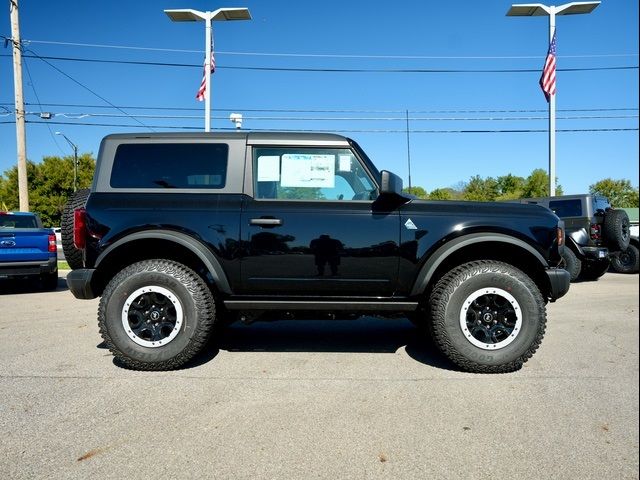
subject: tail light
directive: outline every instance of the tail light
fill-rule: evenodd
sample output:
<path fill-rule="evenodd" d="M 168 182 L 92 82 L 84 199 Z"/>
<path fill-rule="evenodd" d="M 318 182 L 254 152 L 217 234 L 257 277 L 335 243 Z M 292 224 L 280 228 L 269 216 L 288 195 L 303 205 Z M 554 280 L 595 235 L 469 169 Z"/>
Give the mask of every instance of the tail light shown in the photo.
<path fill-rule="evenodd" d="M 55 234 L 49 234 L 48 237 L 48 252 L 54 253 L 57 252 L 56 238 Z"/>
<path fill-rule="evenodd" d="M 564 237 L 564 229 L 561 227 L 557 227 L 556 235 L 557 243 L 557 244 L 559 247 L 564 245 L 565 240 Z"/>
<path fill-rule="evenodd" d="M 594 240 L 601 240 L 602 237 L 601 232 L 601 225 L 597 224 L 591 224 L 590 227 L 590 238 Z"/>
<path fill-rule="evenodd" d="M 73 236 L 74 246 L 78 249 L 84 249 L 86 246 L 86 211 L 84 208 L 74 209 L 74 221 Z"/>

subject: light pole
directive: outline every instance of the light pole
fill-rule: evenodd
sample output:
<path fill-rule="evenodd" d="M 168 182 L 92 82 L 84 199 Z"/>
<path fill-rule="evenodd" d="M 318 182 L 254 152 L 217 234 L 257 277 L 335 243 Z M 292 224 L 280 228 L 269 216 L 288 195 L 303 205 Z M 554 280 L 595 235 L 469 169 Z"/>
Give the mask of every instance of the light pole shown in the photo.
<path fill-rule="evenodd" d="M 61 132 L 55 132 L 55 134 L 63 137 L 69 144 L 72 147 L 74 155 L 74 168 L 73 173 L 74 171 L 73 182 L 73 189 L 75 193 L 77 190 L 77 185 L 78 153 L 78 149 L 77 145 L 72 142 L 68 137 Z"/>
<path fill-rule="evenodd" d="M 558 15 L 563 15 L 586 14 L 594 10 L 600 3 L 600 1 L 589 1 L 587 2 L 573 2 L 557 6 L 549 6 L 537 3 L 533 4 L 513 4 L 506 15 L 509 16 L 542 16 L 547 15 L 549 18 L 549 43 L 550 45 L 554 37 L 556 27 L 555 18 Z M 549 97 L 549 196 L 555 196 L 556 166 L 556 95 L 552 93 Z"/>
<path fill-rule="evenodd" d="M 210 132 L 211 92 L 211 60 L 213 45 L 213 40 L 212 21 L 250 20 L 251 16 L 248 8 L 221 8 L 211 12 L 207 11 L 205 12 L 189 9 L 164 10 L 171 20 L 179 22 L 190 21 L 188 22 L 205 20 L 205 132 Z"/>

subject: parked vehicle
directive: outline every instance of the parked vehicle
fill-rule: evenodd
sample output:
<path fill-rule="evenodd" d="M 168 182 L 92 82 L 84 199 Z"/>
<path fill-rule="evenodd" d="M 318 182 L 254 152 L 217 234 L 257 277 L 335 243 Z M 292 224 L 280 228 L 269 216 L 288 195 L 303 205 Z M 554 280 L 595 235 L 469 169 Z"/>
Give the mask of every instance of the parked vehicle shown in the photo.
<path fill-rule="evenodd" d="M 51 291 L 56 288 L 58 280 L 57 255 L 56 240 L 54 230 L 47 228 L 43 228 L 41 220 L 37 214 L 22 212 L 0 212 L 0 279 L 40 279 L 44 288 Z"/>
<path fill-rule="evenodd" d="M 639 230 L 639 212 L 638 208 L 624 208 L 630 219 L 630 243 L 626 250 L 614 253 L 611 257 L 611 270 L 618 273 L 638 273 L 640 269 L 639 266 L 639 251 L 640 247 Z"/>
<path fill-rule="evenodd" d="M 607 198 L 590 194 L 571 195 L 550 197 L 527 198 L 519 200 L 520 203 L 541 205 L 548 208 L 564 221 L 567 235 L 566 246 L 562 254 L 565 268 L 570 272 L 572 282 L 578 279 L 587 280 L 594 280 L 605 274 L 609 268 L 611 255 L 626 250 L 630 241 L 630 227 L 628 215 L 624 210 L 612 208 Z"/>
<path fill-rule="evenodd" d="M 70 272 L 66 280 L 73 295 L 84 300 L 101 296 L 97 319 L 103 339 L 121 364 L 134 369 L 160 370 L 180 367 L 203 348 L 216 326 L 238 319 L 245 322 L 271 318 L 355 318 L 363 314 L 412 319 L 427 326 L 440 350 L 462 369 L 475 372 L 504 372 L 518 369 L 538 349 L 546 328 L 546 303 L 562 297 L 569 289 L 569 274 L 560 266 L 564 235 L 562 220 L 547 209 L 531 205 L 422 201 L 403 195 L 401 179 L 389 171 L 379 171 L 355 141 L 338 135 L 236 132 L 211 134 L 178 134 L 110 135 L 102 141 L 91 192 L 81 208 L 74 209 L 73 243 L 82 254 L 83 267 Z"/>

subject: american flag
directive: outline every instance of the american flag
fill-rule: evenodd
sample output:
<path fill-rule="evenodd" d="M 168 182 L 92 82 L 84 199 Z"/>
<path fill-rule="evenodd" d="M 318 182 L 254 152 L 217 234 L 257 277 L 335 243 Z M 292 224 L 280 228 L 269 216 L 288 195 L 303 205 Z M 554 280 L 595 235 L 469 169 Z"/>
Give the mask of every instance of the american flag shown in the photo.
<path fill-rule="evenodd" d="M 206 83 L 206 59 L 205 61 L 205 66 L 203 69 L 203 76 L 201 84 L 197 92 L 196 98 L 198 101 L 202 101 L 205 99 Z M 211 55 L 210 70 L 212 75 L 215 70 L 215 63 L 213 51 L 212 50 Z"/>
<path fill-rule="evenodd" d="M 548 103 L 552 95 L 555 95 L 556 91 L 556 35 L 554 31 L 554 34 L 548 50 L 542 74 L 539 82 Z"/>

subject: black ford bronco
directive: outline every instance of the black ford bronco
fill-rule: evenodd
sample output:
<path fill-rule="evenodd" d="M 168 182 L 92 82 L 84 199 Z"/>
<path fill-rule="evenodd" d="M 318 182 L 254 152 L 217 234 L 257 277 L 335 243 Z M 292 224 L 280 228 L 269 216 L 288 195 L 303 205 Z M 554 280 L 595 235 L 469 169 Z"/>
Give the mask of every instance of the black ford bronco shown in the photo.
<path fill-rule="evenodd" d="M 236 320 L 247 322 L 270 318 L 354 318 L 364 315 L 405 318 L 424 325 L 441 351 L 463 370 L 478 372 L 504 372 L 518 369 L 539 347 L 546 327 L 546 303 L 562 297 L 569 290 L 569 274 L 559 266 L 564 242 L 563 222 L 548 209 L 530 205 L 415 200 L 403 194 L 401 178 L 387 171 L 378 171 L 355 141 L 334 134 L 232 132 L 187 134 L 111 135 L 102 140 L 92 187 L 87 197 L 73 212 L 73 240 L 83 265 L 69 273 L 67 281 L 73 296 L 84 300 L 101 296 L 98 312 L 100 334 L 121 365 L 134 369 L 155 370 L 178 368 L 199 352 L 219 326 Z"/>

